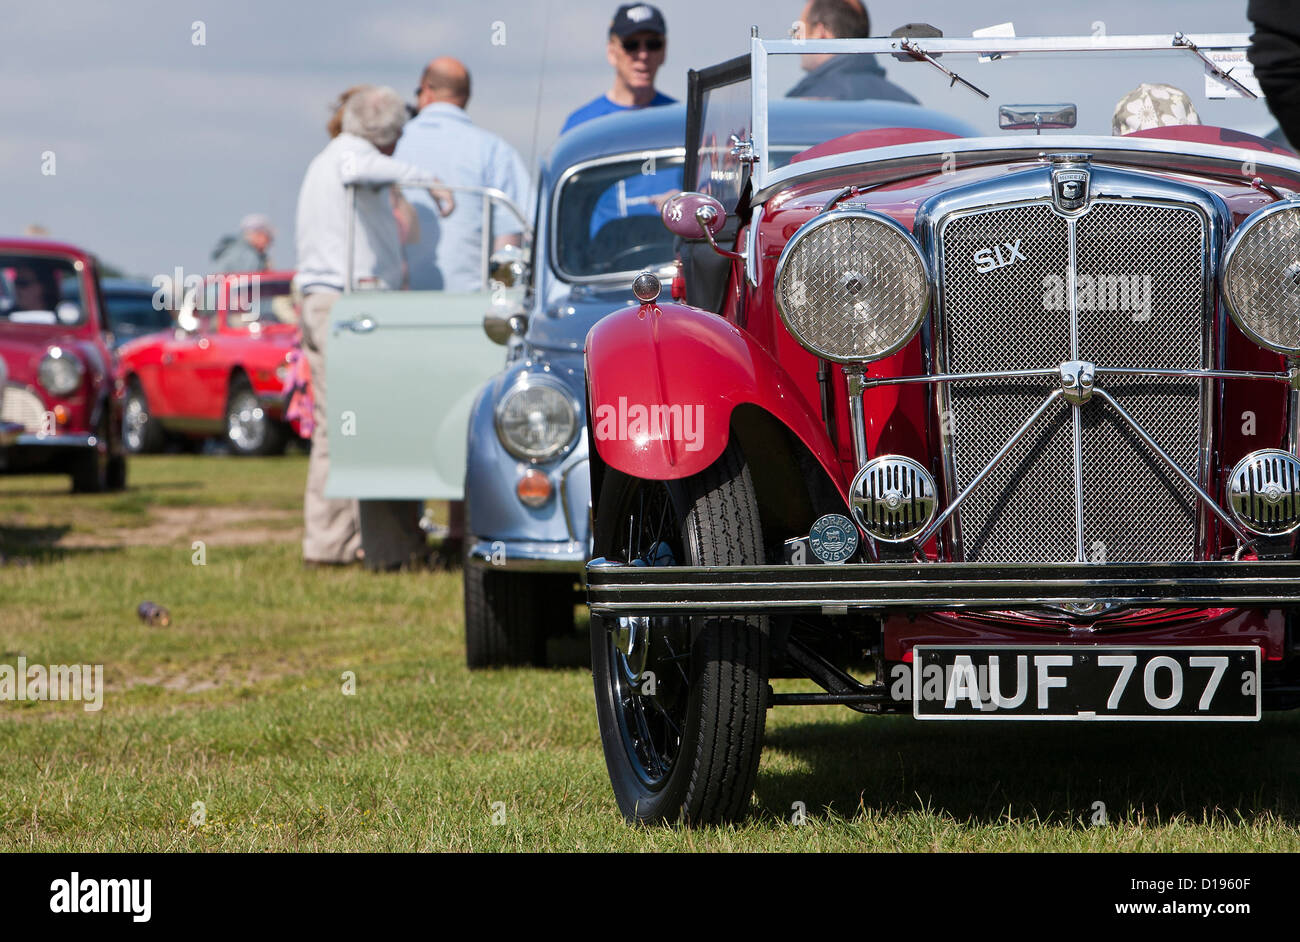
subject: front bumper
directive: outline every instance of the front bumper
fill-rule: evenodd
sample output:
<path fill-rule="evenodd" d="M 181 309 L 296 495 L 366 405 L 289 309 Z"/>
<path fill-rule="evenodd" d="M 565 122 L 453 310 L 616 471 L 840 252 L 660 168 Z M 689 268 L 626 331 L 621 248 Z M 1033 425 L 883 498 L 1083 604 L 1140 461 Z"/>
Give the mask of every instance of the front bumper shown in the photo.
<path fill-rule="evenodd" d="M 581 579 L 588 556 L 586 545 L 576 541 L 531 541 L 474 539 L 467 551 L 466 560 L 469 565 L 512 571 L 537 572 L 569 572 Z"/>
<path fill-rule="evenodd" d="M 974 610 L 1007 611 L 1068 604 L 1108 603 L 1117 607 L 1278 607 L 1300 605 L 1300 560 L 1181 563 L 1017 564 L 937 563 L 727 567 L 636 567 L 597 559 L 586 567 L 590 611 L 601 616 L 646 615 L 668 610 L 693 614 L 734 611 L 847 613 L 851 611 L 893 613 Z"/>
<path fill-rule="evenodd" d="M 22 434 L 12 443 L 12 447 L 25 448 L 75 448 L 80 449 L 97 447 L 99 441 L 97 436 L 86 434 L 60 434 L 43 436 L 36 434 Z"/>

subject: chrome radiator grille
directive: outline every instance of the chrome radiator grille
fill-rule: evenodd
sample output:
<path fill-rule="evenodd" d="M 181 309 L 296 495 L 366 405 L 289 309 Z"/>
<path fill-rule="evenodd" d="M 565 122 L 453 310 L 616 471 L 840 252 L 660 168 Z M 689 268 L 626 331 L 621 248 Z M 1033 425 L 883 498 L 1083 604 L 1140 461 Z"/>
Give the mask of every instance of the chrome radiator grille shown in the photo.
<path fill-rule="evenodd" d="M 38 395 L 27 388 L 14 384 L 8 384 L 0 392 L 3 398 L 0 404 L 0 420 L 21 424 L 27 433 L 35 434 L 41 431 L 45 410 L 44 403 Z"/>
<path fill-rule="evenodd" d="M 1066 360 L 1088 360 L 1099 367 L 1205 368 L 1205 222 L 1199 211 L 1187 205 L 1098 201 L 1072 224 L 1044 201 L 950 216 L 939 228 L 939 248 L 943 271 L 938 352 L 941 372 L 964 373 L 1055 367 Z M 962 506 L 956 516 L 959 557 L 971 561 L 1072 561 L 1082 556 L 1093 561 L 1175 561 L 1195 558 L 1198 510 L 1192 490 L 1153 456 L 1132 430 L 1097 398 L 1075 407 L 1060 399 Z M 953 382 L 939 400 L 954 494 L 962 491 L 1060 382 L 1056 378 Z M 1110 376 L 1103 386 L 1185 470 L 1198 477 L 1203 413 L 1201 379 Z M 972 260 L 989 247 L 998 247 L 997 261 L 1015 260 L 981 274 Z M 1081 456 L 1082 528 L 1076 518 L 1075 437 Z"/>

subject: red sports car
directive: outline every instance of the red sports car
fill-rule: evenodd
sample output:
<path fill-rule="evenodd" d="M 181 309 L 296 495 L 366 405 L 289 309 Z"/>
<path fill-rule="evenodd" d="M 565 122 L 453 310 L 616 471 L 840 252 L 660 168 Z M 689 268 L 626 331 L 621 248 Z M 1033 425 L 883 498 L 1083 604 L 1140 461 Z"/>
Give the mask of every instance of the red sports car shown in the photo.
<path fill-rule="evenodd" d="M 187 292 L 179 308 L 177 330 L 149 334 L 121 346 L 119 374 L 125 389 L 124 435 L 128 451 L 137 453 L 161 450 L 169 436 L 191 439 L 222 435 L 236 455 L 282 454 L 291 434 L 298 434 L 297 426 L 284 420 L 284 390 L 289 358 L 298 334 L 297 313 L 291 297 L 292 272 L 215 274 Z"/>
<path fill-rule="evenodd" d="M 125 486 L 126 469 L 122 438 L 122 390 L 115 385 L 114 367 L 95 259 L 86 252 L 66 244 L 30 239 L 0 239 L 0 356 L 7 373 L 0 410 L 0 472 L 30 473 L 40 471 L 71 474 L 74 491 L 111 491 Z"/>

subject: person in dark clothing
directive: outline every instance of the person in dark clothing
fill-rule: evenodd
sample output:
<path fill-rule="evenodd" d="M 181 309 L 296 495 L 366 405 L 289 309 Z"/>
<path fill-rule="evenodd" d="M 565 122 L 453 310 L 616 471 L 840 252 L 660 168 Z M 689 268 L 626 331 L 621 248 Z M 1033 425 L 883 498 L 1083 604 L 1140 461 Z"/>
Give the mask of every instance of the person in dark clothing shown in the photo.
<path fill-rule="evenodd" d="M 1255 26 L 1248 55 L 1269 107 L 1286 137 L 1293 142 L 1300 141 L 1300 18 L 1294 0 L 1249 0 L 1247 14 Z"/>
<path fill-rule="evenodd" d="M 808 74 L 787 93 L 787 97 L 847 100 L 872 99 L 896 101 L 917 104 L 917 99 L 887 80 L 883 69 L 873 55 L 859 54 L 850 55 L 804 54 L 801 58 L 802 67 Z M 808 0 L 797 26 L 802 39 L 865 38 L 870 36 L 870 22 L 868 13 L 858 0 Z"/>

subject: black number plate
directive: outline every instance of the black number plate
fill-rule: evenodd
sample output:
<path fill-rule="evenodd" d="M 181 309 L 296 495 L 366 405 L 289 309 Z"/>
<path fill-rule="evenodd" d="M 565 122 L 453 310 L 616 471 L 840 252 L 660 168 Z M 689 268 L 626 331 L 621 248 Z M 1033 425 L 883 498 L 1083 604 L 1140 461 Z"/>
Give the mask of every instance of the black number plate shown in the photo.
<path fill-rule="evenodd" d="M 912 684 L 914 716 L 919 719 L 1112 720 L 1147 721 L 1254 721 L 1260 719 L 1260 649 L 1256 647 L 1169 647 L 1154 649 L 1093 646 L 987 647 L 918 645 L 914 649 Z"/>

